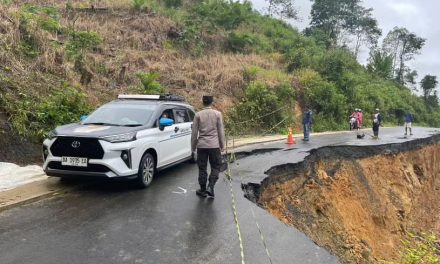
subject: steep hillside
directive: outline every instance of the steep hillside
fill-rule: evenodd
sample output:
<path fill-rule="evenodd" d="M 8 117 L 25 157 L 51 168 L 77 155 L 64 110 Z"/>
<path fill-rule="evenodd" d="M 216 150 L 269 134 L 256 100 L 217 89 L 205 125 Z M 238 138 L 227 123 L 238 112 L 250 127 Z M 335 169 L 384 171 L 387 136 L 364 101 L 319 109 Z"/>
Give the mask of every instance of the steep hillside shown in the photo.
<path fill-rule="evenodd" d="M 289 125 L 300 129 L 299 113 L 304 105 L 310 105 L 315 113 L 315 131 L 346 129 L 348 116 L 356 106 L 366 111 L 366 125 L 371 121 L 370 113 L 377 107 L 381 108 L 386 121 L 395 124 L 401 122 L 405 110 L 415 112 L 417 124 L 440 125 L 440 112 L 438 108 L 426 105 L 423 99 L 412 94 L 410 90 L 390 80 L 384 80 L 366 70 L 349 51 L 343 48 L 323 46 L 321 42 L 306 36 L 282 21 L 261 15 L 252 9 L 251 4 L 219 0 L 199 1 L 128 1 L 66 1 L 3 1 L 0 7 L 0 110 L 6 114 L 9 125 L 19 136 L 39 142 L 56 125 L 77 121 L 79 117 L 102 103 L 114 99 L 118 93 L 148 93 L 167 92 L 182 95 L 191 103 L 200 108 L 201 94 L 213 94 L 217 99 L 216 106 L 225 113 L 229 135 L 284 132 Z"/>

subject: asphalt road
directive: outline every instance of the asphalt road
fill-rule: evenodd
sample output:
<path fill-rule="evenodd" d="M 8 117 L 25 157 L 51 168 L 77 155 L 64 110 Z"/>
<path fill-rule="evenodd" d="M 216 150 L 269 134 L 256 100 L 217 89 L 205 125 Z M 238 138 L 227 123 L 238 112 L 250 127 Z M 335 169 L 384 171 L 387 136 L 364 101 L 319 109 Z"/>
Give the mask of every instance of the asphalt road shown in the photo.
<path fill-rule="evenodd" d="M 32 264 L 135 263 L 242 263 L 240 244 L 234 219 L 229 181 L 222 175 L 216 187 L 216 200 L 201 199 L 194 194 L 197 184 L 197 169 L 195 165 L 186 163 L 161 172 L 150 187 L 139 191 L 126 182 L 101 182 L 82 185 L 70 193 L 9 210 L 0 213 L 0 264 Z M 322 248 L 316 245 L 302 233 L 294 228 L 286 226 L 265 211 L 243 197 L 240 183 L 259 182 L 265 177 L 264 172 L 274 165 L 299 161 L 305 157 L 310 149 L 325 145 L 355 144 L 360 145 L 396 142 L 412 139 L 402 137 L 402 129 L 383 129 L 381 140 L 373 140 L 368 137 L 363 140 L 357 140 L 353 133 L 348 133 L 313 137 L 311 142 L 300 142 L 293 146 L 288 146 L 281 142 L 262 144 L 243 148 L 244 151 L 269 148 L 274 150 L 244 157 L 231 166 L 233 179 L 232 188 L 235 197 L 242 240 L 245 263 L 339 263 L 338 259 Z M 415 129 L 416 135 L 412 138 L 425 137 L 438 131 L 431 129 Z"/>

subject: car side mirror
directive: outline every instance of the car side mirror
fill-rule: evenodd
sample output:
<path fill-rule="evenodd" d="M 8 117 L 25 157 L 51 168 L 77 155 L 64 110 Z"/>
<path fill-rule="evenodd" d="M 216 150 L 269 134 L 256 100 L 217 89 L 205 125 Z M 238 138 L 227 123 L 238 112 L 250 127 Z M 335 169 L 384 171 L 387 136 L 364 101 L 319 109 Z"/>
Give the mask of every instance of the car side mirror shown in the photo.
<path fill-rule="evenodd" d="M 173 119 L 165 118 L 160 118 L 159 123 L 159 127 L 162 131 L 164 127 L 170 126 L 174 124 L 174 120 Z"/>
<path fill-rule="evenodd" d="M 80 118 L 80 122 L 85 121 L 83 120 L 87 119 L 88 115 L 82 115 Z"/>

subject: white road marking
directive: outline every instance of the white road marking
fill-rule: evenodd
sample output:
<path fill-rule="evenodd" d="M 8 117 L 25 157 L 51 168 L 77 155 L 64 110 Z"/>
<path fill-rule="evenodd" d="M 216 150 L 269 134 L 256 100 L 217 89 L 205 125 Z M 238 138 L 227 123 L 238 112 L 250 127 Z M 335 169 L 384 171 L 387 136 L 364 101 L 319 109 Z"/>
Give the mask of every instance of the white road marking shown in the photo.
<path fill-rule="evenodd" d="M 177 188 L 181 190 L 182 191 L 178 192 L 173 191 L 172 193 L 179 194 L 186 194 L 187 192 L 187 190 L 181 187 L 179 187 Z"/>

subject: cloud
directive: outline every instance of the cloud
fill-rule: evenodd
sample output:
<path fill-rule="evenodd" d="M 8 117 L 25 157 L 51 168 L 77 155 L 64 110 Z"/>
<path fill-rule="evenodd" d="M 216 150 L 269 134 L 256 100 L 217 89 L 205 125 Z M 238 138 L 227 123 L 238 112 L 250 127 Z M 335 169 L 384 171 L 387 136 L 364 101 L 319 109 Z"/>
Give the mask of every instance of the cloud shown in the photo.
<path fill-rule="evenodd" d="M 416 16 L 420 14 L 420 9 L 415 4 L 406 2 L 395 1 L 391 1 L 386 3 L 387 6 L 394 11 L 400 16 Z"/>

